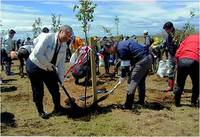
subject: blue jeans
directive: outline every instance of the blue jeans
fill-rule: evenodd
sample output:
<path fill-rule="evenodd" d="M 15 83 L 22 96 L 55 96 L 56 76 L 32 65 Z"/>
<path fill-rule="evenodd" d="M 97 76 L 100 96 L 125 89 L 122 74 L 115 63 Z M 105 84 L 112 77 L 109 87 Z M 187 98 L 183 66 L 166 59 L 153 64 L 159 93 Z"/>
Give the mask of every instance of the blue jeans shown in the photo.
<path fill-rule="evenodd" d="M 168 64 L 169 70 L 168 75 L 169 79 L 174 79 L 175 77 L 175 73 L 176 61 L 175 56 L 173 56 L 169 54 L 168 55 Z"/>

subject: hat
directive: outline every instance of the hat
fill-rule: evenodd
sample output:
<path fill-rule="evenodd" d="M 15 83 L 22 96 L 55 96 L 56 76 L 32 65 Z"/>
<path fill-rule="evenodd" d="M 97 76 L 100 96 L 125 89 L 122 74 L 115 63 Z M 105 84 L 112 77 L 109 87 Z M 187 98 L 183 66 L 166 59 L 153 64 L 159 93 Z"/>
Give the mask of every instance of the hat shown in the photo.
<path fill-rule="evenodd" d="M 148 33 L 148 31 L 146 30 L 144 30 L 144 34 Z"/>

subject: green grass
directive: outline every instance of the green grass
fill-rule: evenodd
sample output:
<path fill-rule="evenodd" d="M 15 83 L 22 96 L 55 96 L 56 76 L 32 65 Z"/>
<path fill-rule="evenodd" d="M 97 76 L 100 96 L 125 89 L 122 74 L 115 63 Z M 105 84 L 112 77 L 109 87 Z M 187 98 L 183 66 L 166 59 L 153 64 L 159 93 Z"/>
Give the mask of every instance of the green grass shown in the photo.
<path fill-rule="evenodd" d="M 147 95 L 146 100 L 149 104 L 156 100 L 161 103 L 165 108 L 158 110 L 153 109 L 150 105 L 147 107 L 139 107 L 130 111 L 126 111 L 113 107 L 109 108 L 101 114 L 94 114 L 78 119 L 67 118 L 67 116 L 53 117 L 47 120 L 44 120 L 38 117 L 35 107 L 32 101 L 32 96 L 31 87 L 28 78 L 21 78 L 17 75 L 10 77 L 5 76 L 4 71 L 1 74 L 4 80 L 12 79 L 12 81 L 2 84 L 1 96 L 1 112 L 9 112 L 15 115 L 15 119 L 16 127 L 13 127 L 8 124 L 1 123 L 1 135 L 17 136 L 24 135 L 37 135 L 62 136 L 71 135 L 76 136 L 80 135 L 93 136 L 114 136 L 133 135 L 156 136 L 167 136 L 165 135 L 174 136 L 199 136 L 199 109 L 190 107 L 190 101 L 191 93 L 185 93 L 182 98 L 183 107 L 177 108 L 171 103 L 165 102 L 164 97 L 168 94 L 161 92 L 167 85 L 166 79 L 162 79 L 155 76 L 148 76 L 147 81 Z M 117 89 L 115 94 L 110 96 L 108 99 L 100 104 L 105 107 L 114 104 L 123 104 L 125 96 L 126 84 Z M 52 99 L 45 87 L 44 107 L 48 112 L 52 111 Z M 82 95 L 84 87 L 74 86 L 73 80 L 65 83 L 65 86 L 72 92 L 78 89 L 81 89 Z M 13 92 L 2 92 L 6 89 L 13 86 L 17 87 L 17 90 Z M 104 84 L 109 89 L 117 82 L 115 81 L 110 81 Z M 191 82 L 188 78 L 185 89 L 191 89 Z M 18 62 L 15 61 L 13 72 L 18 72 Z M 73 93 L 73 97 L 77 94 Z"/>

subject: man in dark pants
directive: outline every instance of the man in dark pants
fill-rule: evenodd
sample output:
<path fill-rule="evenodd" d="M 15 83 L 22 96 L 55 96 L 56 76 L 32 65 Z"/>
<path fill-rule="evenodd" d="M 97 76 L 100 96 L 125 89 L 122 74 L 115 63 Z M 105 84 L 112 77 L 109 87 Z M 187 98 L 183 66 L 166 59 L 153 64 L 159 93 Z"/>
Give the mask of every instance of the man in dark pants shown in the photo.
<path fill-rule="evenodd" d="M 152 57 L 150 54 L 148 49 L 131 40 L 125 40 L 127 41 L 122 41 L 120 42 L 115 46 L 111 44 L 113 46 L 108 46 L 106 51 L 112 54 L 118 53 L 118 56 L 125 65 L 121 65 L 121 66 L 125 66 L 124 69 L 120 70 L 122 71 L 120 80 L 118 81 L 121 83 L 125 81 L 125 71 L 127 72 L 128 63 L 130 62 L 130 67 L 133 67 L 132 71 L 130 74 L 131 78 L 129 83 L 128 86 L 127 94 L 125 103 L 124 108 L 127 109 L 132 109 L 133 102 L 134 98 L 135 91 L 138 86 L 139 95 L 139 99 L 136 103 L 143 105 L 144 105 L 145 95 L 145 81 L 149 68 L 151 68 L 152 62 Z"/>
<path fill-rule="evenodd" d="M 110 57 L 110 53 L 108 53 L 104 50 L 106 50 L 107 42 L 108 40 L 109 42 L 110 38 L 107 38 L 106 36 L 102 38 L 104 39 L 101 40 L 101 49 L 100 53 L 104 56 L 104 64 L 105 74 L 109 74 L 109 69 L 110 65 L 109 61 Z"/>
<path fill-rule="evenodd" d="M 44 111 L 43 106 L 44 87 L 43 82 L 46 85 L 52 97 L 54 105 L 54 110 L 52 113 L 56 115 L 61 115 L 66 110 L 61 106 L 60 101 L 60 95 L 57 75 L 55 71 L 55 68 L 57 68 L 59 78 L 63 85 L 64 81 L 64 74 L 65 70 L 64 67 L 66 56 L 66 47 L 67 49 L 66 43 L 70 38 L 73 32 L 72 28 L 67 25 L 63 25 L 65 26 L 61 26 L 59 32 L 55 33 L 46 34 L 41 36 L 35 46 L 27 61 L 27 72 L 31 83 L 33 94 L 33 100 L 35 103 L 38 112 L 40 117 L 44 118 L 48 118 L 48 114 Z"/>
<path fill-rule="evenodd" d="M 20 76 L 23 77 L 24 77 L 24 71 L 23 73 L 24 67 L 24 60 L 25 62 L 28 58 L 30 54 L 34 47 L 33 45 L 23 45 L 25 46 L 21 46 L 18 51 L 17 55 L 20 62 L 20 67 L 19 68 L 20 72 Z"/>
<path fill-rule="evenodd" d="M 175 90 L 175 104 L 178 108 L 180 105 L 181 95 L 184 89 L 185 81 L 188 75 L 191 77 L 192 83 L 193 85 L 192 90 L 191 105 L 194 106 L 198 106 L 199 88 L 199 83 L 200 85 L 199 78 L 199 52 L 200 54 L 199 45 L 199 39 L 200 35 L 196 34 L 197 35 L 192 35 L 188 37 L 183 41 L 181 43 L 176 53 L 176 57 L 178 66 L 177 67 L 177 84 Z"/>
<path fill-rule="evenodd" d="M 169 72 L 168 76 L 169 78 L 168 82 L 168 86 L 166 90 L 167 91 L 173 91 L 174 86 L 175 70 L 176 63 L 175 60 L 175 54 L 178 46 L 175 42 L 175 29 L 172 22 L 166 22 L 163 27 L 163 28 L 167 33 L 168 35 L 164 43 L 164 48 L 167 48 L 168 52 L 168 58 L 169 62 L 168 60 Z"/>
<path fill-rule="evenodd" d="M 144 30 L 144 46 L 148 48 L 149 49 L 152 43 L 151 44 L 151 39 L 150 35 L 149 35 L 147 30 Z"/>
<path fill-rule="evenodd" d="M 3 53 L 2 56 L 3 60 L 2 64 L 3 62 L 5 63 L 6 75 L 9 76 L 14 75 L 11 71 L 11 65 L 12 61 L 11 56 L 11 52 L 13 49 L 13 40 L 12 40 L 16 32 L 15 31 L 11 29 L 5 39 L 4 38 L 2 45 L 3 43 L 3 47 L 1 49 L 1 53 Z"/>

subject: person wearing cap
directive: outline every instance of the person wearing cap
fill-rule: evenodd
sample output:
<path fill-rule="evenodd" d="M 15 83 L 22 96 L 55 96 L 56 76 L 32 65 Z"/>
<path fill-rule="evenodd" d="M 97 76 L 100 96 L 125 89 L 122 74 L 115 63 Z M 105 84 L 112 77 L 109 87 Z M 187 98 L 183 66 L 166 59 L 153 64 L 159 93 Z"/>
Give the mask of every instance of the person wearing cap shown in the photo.
<path fill-rule="evenodd" d="M 45 84 L 49 91 L 52 97 L 54 105 L 54 109 L 52 113 L 56 115 L 61 115 L 66 110 L 61 106 L 60 101 L 60 94 L 59 92 L 58 77 L 61 82 L 63 86 L 64 82 L 64 76 L 65 68 L 64 68 L 66 56 L 66 47 L 67 49 L 66 43 L 70 38 L 73 32 L 72 28 L 67 25 L 65 25 L 60 27 L 59 31 L 56 33 L 48 33 L 39 37 L 38 41 L 35 46 L 28 59 L 26 64 L 28 76 L 30 80 L 32 88 L 33 96 L 33 100 L 35 104 L 40 117 L 45 118 L 43 119 L 48 118 L 48 114 L 44 111 L 43 106 L 44 87 L 43 83 Z M 57 75 L 55 70 L 57 70 L 58 76 Z"/>
<path fill-rule="evenodd" d="M 152 57 L 150 54 L 148 49 L 131 40 L 127 40 L 125 41 L 121 41 L 117 44 L 112 44 L 106 48 L 106 52 L 113 54 L 117 53 L 119 58 L 121 59 L 121 66 L 123 67 L 121 71 L 121 76 L 119 80 L 120 83 L 123 83 L 125 80 L 126 73 L 129 72 L 129 68 L 132 68 L 130 74 L 129 78 L 128 85 L 126 100 L 124 105 L 124 109 L 132 109 L 132 107 L 134 99 L 134 95 L 137 87 L 138 87 L 139 95 L 139 100 L 135 103 L 137 104 L 144 105 L 145 97 L 145 80 L 147 76 L 149 68 L 151 68 L 152 62 Z"/>
<path fill-rule="evenodd" d="M 11 60 L 12 62 L 11 57 L 11 52 L 13 49 L 14 44 L 13 40 L 12 40 L 16 32 L 12 29 L 8 32 L 8 34 L 5 38 L 2 43 L 1 53 L 3 62 L 5 62 L 6 74 L 8 76 L 13 75 L 13 73 L 11 71 Z"/>
<path fill-rule="evenodd" d="M 175 104 L 177 107 L 181 106 L 180 102 L 181 100 L 181 96 L 184 89 L 185 82 L 188 75 L 191 77 L 193 87 L 192 88 L 191 106 L 193 106 L 198 107 L 199 103 L 198 99 L 199 97 L 199 84 L 200 86 L 199 77 L 199 56 L 200 52 L 199 43 L 199 39 L 200 35 L 198 34 L 194 34 L 189 36 L 184 40 L 182 41 L 179 47 L 176 52 L 177 66 L 177 77 L 175 91 Z"/>
<path fill-rule="evenodd" d="M 147 30 L 144 30 L 144 46 L 148 48 L 151 46 L 151 39 L 150 35 L 149 35 Z"/>
<path fill-rule="evenodd" d="M 157 70 L 158 64 L 161 59 L 162 59 L 162 55 L 161 48 L 160 48 L 162 44 L 162 40 L 160 39 L 158 38 L 160 37 L 154 37 L 153 40 L 154 41 L 151 45 L 149 49 L 154 58 L 154 60 L 152 68 L 153 70 L 152 71 L 156 72 Z"/>
<path fill-rule="evenodd" d="M 168 82 L 168 86 L 166 90 L 167 91 L 173 91 L 174 86 L 175 70 L 175 66 L 176 64 L 175 59 L 175 55 L 178 45 L 177 46 L 174 40 L 175 33 L 175 29 L 172 22 L 166 22 L 163 27 L 163 28 L 166 32 L 168 35 L 165 40 L 164 45 L 163 43 L 163 48 L 167 48 L 168 52 L 168 64 L 169 68 L 168 79 L 169 77 Z"/>

